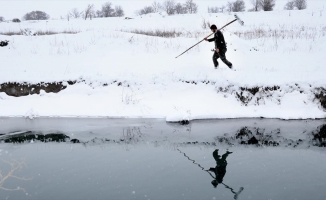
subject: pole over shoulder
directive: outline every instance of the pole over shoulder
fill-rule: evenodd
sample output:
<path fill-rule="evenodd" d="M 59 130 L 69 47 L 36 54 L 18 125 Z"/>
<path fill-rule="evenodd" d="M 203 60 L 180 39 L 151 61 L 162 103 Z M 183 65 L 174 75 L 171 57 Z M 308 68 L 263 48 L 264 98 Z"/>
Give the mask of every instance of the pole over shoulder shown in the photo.
<path fill-rule="evenodd" d="M 238 21 L 243 27 L 244 23 L 237 15 L 234 15 L 236 19 L 235 19 L 222 27 L 223 28 L 221 28 L 217 30 L 222 30 L 222 29 L 236 21 Z M 179 57 L 188 51 L 192 48 L 194 47 L 203 41 L 205 40 L 203 39 L 197 43 L 189 48 L 185 51 L 176 57 L 174 58 L 178 58 Z M 215 33 L 212 33 L 206 37 L 204 38 L 206 38 L 212 35 L 213 34 Z"/>

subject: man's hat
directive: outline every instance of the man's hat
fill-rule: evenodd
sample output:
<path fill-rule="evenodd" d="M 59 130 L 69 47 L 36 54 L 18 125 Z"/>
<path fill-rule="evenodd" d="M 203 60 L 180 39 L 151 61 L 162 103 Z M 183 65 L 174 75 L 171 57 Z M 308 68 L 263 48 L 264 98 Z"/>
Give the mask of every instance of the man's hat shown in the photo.
<path fill-rule="evenodd" d="M 216 25 L 214 24 L 212 25 L 211 25 L 210 29 L 217 29 Z"/>

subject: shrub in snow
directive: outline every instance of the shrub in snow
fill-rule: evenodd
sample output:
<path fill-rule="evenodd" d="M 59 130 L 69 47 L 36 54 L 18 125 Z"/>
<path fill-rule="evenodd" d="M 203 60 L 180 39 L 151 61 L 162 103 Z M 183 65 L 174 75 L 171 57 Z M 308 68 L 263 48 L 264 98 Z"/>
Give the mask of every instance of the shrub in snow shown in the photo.
<path fill-rule="evenodd" d="M 295 5 L 294 1 L 288 1 L 284 7 L 285 10 L 293 10 L 295 7 Z"/>
<path fill-rule="evenodd" d="M 42 11 L 31 11 L 33 12 L 26 13 L 23 17 L 24 20 L 47 20 L 51 17 L 48 14 Z"/>
<path fill-rule="evenodd" d="M 302 10 L 307 8 L 307 4 L 306 0 L 293 0 L 291 1 L 292 0 L 288 1 L 286 5 L 284 7 L 285 10 L 294 10 L 292 9 L 297 8 L 298 10 Z"/>
<path fill-rule="evenodd" d="M 307 8 L 307 4 L 306 0 L 294 0 L 295 5 L 298 10 L 302 10 Z"/>
<path fill-rule="evenodd" d="M 235 12 L 241 12 L 245 11 L 245 2 L 242 0 L 238 0 L 234 2 L 232 6 L 232 11 Z"/>
<path fill-rule="evenodd" d="M 1 16 L 0 17 L 0 22 L 4 22 L 5 20 L 5 18 Z"/>
<path fill-rule="evenodd" d="M 265 11 L 272 11 L 275 5 L 275 0 L 260 0 L 260 4 L 261 8 Z"/>
<path fill-rule="evenodd" d="M 145 7 L 138 11 L 135 12 L 139 15 L 149 14 L 150 13 L 154 13 L 154 11 L 153 7 L 149 6 L 145 6 Z"/>
<path fill-rule="evenodd" d="M 18 23 L 22 21 L 21 20 L 17 18 L 15 18 L 11 21 L 14 22 Z"/>

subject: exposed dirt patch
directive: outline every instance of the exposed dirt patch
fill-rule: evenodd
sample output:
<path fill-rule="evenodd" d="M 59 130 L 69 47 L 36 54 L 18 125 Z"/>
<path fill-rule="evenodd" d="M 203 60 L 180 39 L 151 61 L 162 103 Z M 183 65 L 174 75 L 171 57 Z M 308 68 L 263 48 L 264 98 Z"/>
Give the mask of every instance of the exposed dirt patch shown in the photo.
<path fill-rule="evenodd" d="M 8 96 L 12 96 L 16 97 L 25 96 L 33 94 L 40 94 L 40 91 L 43 90 L 48 93 L 50 92 L 55 93 L 57 93 L 66 88 L 68 86 L 63 85 L 62 82 L 45 83 L 33 84 L 23 83 L 19 83 L 13 82 L 15 83 L 7 82 L 9 83 L 4 83 L 0 85 L 0 92 L 5 92 Z"/>
<path fill-rule="evenodd" d="M 53 82 L 47 83 L 43 82 L 36 84 L 25 83 L 9 82 L 0 84 L 0 92 L 4 92 L 9 96 L 19 97 L 24 96 L 35 94 L 40 94 L 40 91 L 43 90 L 47 93 L 57 93 L 67 88 L 67 84 L 69 85 L 73 85 L 77 83 L 84 83 L 90 85 L 88 86 L 93 87 L 92 83 L 88 83 L 84 80 L 80 79 L 81 80 L 71 80 L 67 81 Z M 126 87 L 130 87 L 130 84 L 126 81 L 121 81 L 115 80 L 109 83 L 101 83 L 102 86 L 107 86 L 116 84 L 117 86 Z"/>
<path fill-rule="evenodd" d="M 278 86 L 273 86 L 271 87 L 251 87 L 253 88 L 245 87 L 240 87 L 240 91 L 235 93 L 238 100 L 242 102 L 243 104 L 247 106 L 250 102 L 254 102 L 254 104 L 258 105 L 263 102 L 263 98 L 269 98 L 273 96 L 273 92 L 280 90 L 280 87 Z"/>

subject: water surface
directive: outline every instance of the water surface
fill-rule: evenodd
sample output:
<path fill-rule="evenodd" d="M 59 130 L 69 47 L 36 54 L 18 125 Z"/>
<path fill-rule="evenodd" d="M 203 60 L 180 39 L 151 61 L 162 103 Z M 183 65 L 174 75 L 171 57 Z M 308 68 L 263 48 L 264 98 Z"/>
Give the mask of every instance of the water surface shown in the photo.
<path fill-rule="evenodd" d="M 325 199 L 326 195 L 325 186 L 326 178 L 324 174 L 326 163 L 325 145 L 326 131 L 326 120 L 314 120 L 292 121 L 256 119 L 194 121 L 185 125 L 167 123 L 163 120 L 149 119 L 54 119 L 50 118 L 29 120 L 24 118 L 0 118 L 0 125 L 0 199 L 153 199 Z"/>

